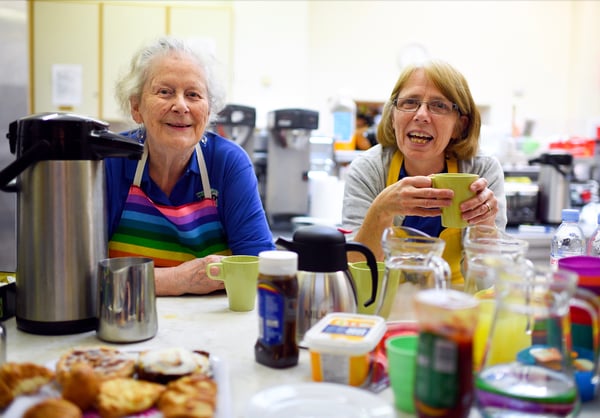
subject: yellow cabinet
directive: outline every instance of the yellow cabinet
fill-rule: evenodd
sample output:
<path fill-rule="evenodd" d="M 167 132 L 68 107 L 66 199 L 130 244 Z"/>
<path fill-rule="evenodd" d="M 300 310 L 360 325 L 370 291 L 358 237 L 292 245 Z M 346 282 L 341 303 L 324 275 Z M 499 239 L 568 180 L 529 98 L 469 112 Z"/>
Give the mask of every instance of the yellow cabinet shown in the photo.
<path fill-rule="evenodd" d="M 51 2 L 38 0 L 32 2 L 30 12 L 31 38 L 30 83 L 30 103 L 33 113 L 66 110 L 97 117 L 98 111 L 98 101 L 99 57 L 98 53 L 99 31 L 99 4 L 79 2 Z"/>
<path fill-rule="evenodd" d="M 99 1 L 31 0 L 30 5 L 31 60 L 30 75 L 30 105 L 32 113 L 51 111 L 68 111 L 111 121 L 130 121 L 128 115 L 123 115 L 114 97 L 115 84 L 118 77 L 127 70 L 133 53 L 143 44 L 163 34 L 170 34 L 194 41 L 208 43 L 213 49 L 220 64 L 221 77 L 229 88 L 231 84 L 232 46 L 233 21 L 231 5 L 226 3 L 197 1 L 176 2 L 172 1 Z"/>

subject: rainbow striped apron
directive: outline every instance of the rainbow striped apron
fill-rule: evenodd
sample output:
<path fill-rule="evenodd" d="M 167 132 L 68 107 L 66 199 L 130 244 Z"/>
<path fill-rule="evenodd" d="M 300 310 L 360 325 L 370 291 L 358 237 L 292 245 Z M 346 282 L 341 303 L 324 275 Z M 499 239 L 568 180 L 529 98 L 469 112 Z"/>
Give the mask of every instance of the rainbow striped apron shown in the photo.
<path fill-rule="evenodd" d="M 172 267 L 192 259 L 212 254 L 227 255 L 231 254 L 223 227 L 219 220 L 216 201 L 212 199 L 212 194 L 206 166 L 200 146 L 198 143 L 195 148 L 198 164 L 200 169 L 204 196 L 202 200 L 174 207 L 156 204 L 150 199 L 140 187 L 141 180 L 148 155 L 147 145 L 137 166 L 133 183 L 130 188 L 121 218 L 109 244 L 109 257 L 143 256 L 152 258 L 156 267 Z"/>
<path fill-rule="evenodd" d="M 458 228 L 445 228 L 440 234 L 439 238 L 441 238 L 447 243 L 443 253 L 443 257 L 450 266 L 452 277 L 452 285 L 459 285 L 464 283 L 464 280 L 461 269 L 462 253 L 462 229 Z M 396 151 L 390 164 L 390 169 L 386 184 L 388 186 L 397 182 L 403 162 L 403 156 L 400 151 Z M 458 172 L 458 165 L 456 159 L 448 159 L 447 164 L 449 173 L 454 173 Z"/>

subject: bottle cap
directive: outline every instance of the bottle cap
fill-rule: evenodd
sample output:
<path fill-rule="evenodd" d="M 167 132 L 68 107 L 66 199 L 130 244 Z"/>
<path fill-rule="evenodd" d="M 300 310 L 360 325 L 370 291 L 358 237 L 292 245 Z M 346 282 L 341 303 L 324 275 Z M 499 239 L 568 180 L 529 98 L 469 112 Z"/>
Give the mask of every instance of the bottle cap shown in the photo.
<path fill-rule="evenodd" d="M 271 250 L 269 251 L 263 251 L 259 253 L 259 273 L 270 275 L 295 275 L 298 267 L 298 253 L 290 251 Z"/>
<path fill-rule="evenodd" d="M 579 220 L 579 211 L 576 209 L 563 209 L 562 212 L 562 221 L 578 222 Z"/>

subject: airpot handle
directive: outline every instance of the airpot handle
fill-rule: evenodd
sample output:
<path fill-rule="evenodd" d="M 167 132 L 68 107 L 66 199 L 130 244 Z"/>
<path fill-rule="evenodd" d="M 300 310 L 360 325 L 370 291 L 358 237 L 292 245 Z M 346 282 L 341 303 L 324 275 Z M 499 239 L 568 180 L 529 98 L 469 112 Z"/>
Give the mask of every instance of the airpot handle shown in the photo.
<path fill-rule="evenodd" d="M 41 160 L 47 155 L 50 150 L 51 146 L 49 142 L 45 140 L 42 140 L 37 142 L 21 155 L 21 157 L 17 159 L 0 172 L 0 189 L 7 192 L 14 192 L 18 191 L 18 187 L 13 185 L 8 185 L 11 181 L 32 164 Z"/>
<path fill-rule="evenodd" d="M 355 251 L 360 252 L 366 257 L 366 261 L 371 271 L 372 284 L 371 287 L 372 290 L 370 298 L 364 303 L 365 307 L 369 306 L 375 302 L 377 294 L 378 282 L 378 269 L 377 262 L 374 255 L 369 248 L 362 244 L 353 242 L 351 242 L 346 244 L 346 249 L 349 251 Z"/>

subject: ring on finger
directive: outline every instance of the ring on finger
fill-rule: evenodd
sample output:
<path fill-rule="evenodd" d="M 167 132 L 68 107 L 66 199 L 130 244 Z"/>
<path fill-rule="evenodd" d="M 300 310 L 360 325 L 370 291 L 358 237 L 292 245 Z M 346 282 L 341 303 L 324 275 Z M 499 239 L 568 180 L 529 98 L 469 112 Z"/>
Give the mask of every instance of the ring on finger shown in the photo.
<path fill-rule="evenodd" d="M 492 210 L 492 209 L 488 202 L 484 202 L 484 203 L 488 209 L 488 212 L 491 212 Z"/>

